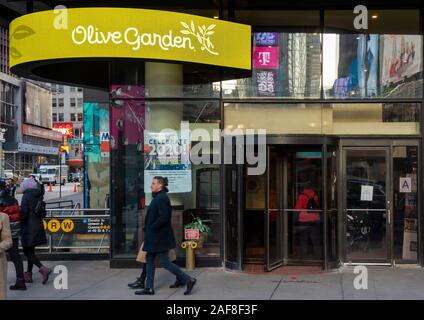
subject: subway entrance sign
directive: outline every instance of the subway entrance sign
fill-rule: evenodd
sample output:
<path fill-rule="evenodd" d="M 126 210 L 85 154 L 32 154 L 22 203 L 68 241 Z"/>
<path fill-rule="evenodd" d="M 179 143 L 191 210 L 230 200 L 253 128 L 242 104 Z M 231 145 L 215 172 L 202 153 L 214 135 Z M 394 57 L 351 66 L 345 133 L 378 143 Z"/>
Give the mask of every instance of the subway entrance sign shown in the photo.
<path fill-rule="evenodd" d="M 78 217 L 51 217 L 44 218 L 44 222 L 43 222 L 46 232 L 53 234 L 59 233 L 66 234 L 102 234 L 110 232 L 110 217 L 91 217 L 87 218 L 78 216 Z"/>

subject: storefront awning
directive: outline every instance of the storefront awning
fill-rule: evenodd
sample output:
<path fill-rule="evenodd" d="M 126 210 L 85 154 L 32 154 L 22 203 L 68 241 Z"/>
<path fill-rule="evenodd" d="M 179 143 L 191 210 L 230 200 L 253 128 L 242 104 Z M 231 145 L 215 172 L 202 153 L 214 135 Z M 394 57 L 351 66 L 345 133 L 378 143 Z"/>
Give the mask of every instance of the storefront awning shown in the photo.
<path fill-rule="evenodd" d="M 251 72 L 251 27 L 247 25 L 175 12 L 140 9 L 118 8 L 75 8 L 69 9 L 44 11 L 21 16 L 10 23 L 10 70 L 17 75 L 39 80 L 71 83 L 97 87 L 108 87 L 109 63 L 114 60 L 139 61 L 156 61 L 182 63 L 185 69 L 202 74 L 202 70 L 220 69 L 215 74 L 225 78 L 234 78 Z M 220 80 L 207 76 L 208 80 Z"/>

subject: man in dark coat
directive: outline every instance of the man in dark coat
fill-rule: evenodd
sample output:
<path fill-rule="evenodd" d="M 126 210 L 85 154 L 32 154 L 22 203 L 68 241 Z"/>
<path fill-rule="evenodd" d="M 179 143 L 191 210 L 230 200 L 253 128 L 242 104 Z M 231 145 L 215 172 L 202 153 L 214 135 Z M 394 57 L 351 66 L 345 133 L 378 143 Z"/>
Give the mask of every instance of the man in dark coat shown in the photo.
<path fill-rule="evenodd" d="M 37 266 L 42 277 L 42 283 L 45 284 L 48 280 L 51 270 L 46 267 L 40 262 L 35 253 L 35 246 L 46 244 L 47 240 L 42 218 L 34 212 L 38 202 L 42 200 L 44 192 L 43 191 L 35 180 L 30 178 L 25 178 L 22 184 L 23 194 L 21 202 L 21 241 L 24 253 L 27 258 L 28 262 L 27 272 L 24 273 L 25 282 L 30 283 L 32 282 L 32 271 L 34 263 Z"/>
<path fill-rule="evenodd" d="M 168 251 L 176 247 L 176 243 L 171 223 L 172 209 L 170 201 L 167 195 L 168 189 L 166 188 L 168 184 L 167 178 L 156 176 L 152 182 L 151 187 L 153 198 L 147 211 L 144 227 L 145 234 L 143 250 L 147 252 L 146 256 L 147 266 L 147 278 L 145 290 L 137 291 L 136 294 L 149 295 L 153 295 L 154 291 L 153 287 L 154 281 L 155 263 L 155 257 L 158 256 L 160 265 L 175 275 L 180 283 L 187 286 L 187 290 L 183 293 L 186 295 L 190 294 L 197 280 L 192 278 L 181 270 L 177 265 L 169 261 L 168 255 Z"/>

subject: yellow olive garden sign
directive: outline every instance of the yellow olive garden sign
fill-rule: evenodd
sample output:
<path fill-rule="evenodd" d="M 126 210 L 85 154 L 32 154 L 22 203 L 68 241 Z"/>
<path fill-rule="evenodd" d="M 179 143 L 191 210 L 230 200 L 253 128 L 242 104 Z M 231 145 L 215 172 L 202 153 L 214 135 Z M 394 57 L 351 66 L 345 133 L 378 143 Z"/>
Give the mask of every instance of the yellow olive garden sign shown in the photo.
<path fill-rule="evenodd" d="M 242 69 L 251 69 L 251 26 L 186 14 L 164 11 L 121 8 L 77 8 L 59 10 L 43 11 L 22 16 L 12 21 L 10 25 L 10 65 L 13 71 L 14 66 L 25 63 L 45 60 L 87 58 L 134 58 L 190 62 Z"/>

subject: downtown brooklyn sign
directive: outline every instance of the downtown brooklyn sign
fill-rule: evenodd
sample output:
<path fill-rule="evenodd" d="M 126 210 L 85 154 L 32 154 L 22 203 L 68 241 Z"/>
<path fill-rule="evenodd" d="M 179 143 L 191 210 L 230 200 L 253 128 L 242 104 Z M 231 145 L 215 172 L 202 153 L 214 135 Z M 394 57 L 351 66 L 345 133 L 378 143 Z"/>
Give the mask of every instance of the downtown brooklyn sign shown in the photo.
<path fill-rule="evenodd" d="M 248 70 L 251 70 L 251 26 L 192 15 L 166 11 L 122 8 L 73 8 L 38 12 L 22 16 L 12 21 L 10 25 L 10 69 L 21 64 L 50 60 L 88 59 L 103 58 L 123 58 L 188 62 Z"/>

